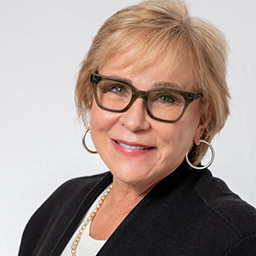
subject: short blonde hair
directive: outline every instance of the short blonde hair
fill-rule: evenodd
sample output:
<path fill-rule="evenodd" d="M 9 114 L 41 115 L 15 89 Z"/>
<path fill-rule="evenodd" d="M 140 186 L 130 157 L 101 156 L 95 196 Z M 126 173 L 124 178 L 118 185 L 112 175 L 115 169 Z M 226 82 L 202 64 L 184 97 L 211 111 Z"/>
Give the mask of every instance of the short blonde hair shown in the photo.
<path fill-rule="evenodd" d="M 90 112 L 93 94 L 90 82 L 90 74 L 116 55 L 124 53 L 131 48 L 133 49 L 133 54 L 123 66 L 133 64 L 141 71 L 163 55 L 170 56 L 170 64 L 182 52 L 182 48 L 186 46 L 192 59 L 194 80 L 198 85 L 198 89 L 203 90 L 201 122 L 208 124 L 201 138 L 211 143 L 212 138 L 223 128 L 229 113 L 228 101 L 230 96 L 226 82 L 227 44 L 223 34 L 214 26 L 208 22 L 190 16 L 186 4 L 181 0 L 148 0 L 136 5 L 123 9 L 107 19 L 98 32 L 94 39 L 87 55 L 83 62 L 78 76 L 75 94 L 76 103 L 78 114 L 82 119 L 86 126 L 88 115 Z M 194 164 L 198 164 L 206 153 L 208 147 L 204 144 L 201 144 L 192 150 L 193 151 L 190 155 Z"/>

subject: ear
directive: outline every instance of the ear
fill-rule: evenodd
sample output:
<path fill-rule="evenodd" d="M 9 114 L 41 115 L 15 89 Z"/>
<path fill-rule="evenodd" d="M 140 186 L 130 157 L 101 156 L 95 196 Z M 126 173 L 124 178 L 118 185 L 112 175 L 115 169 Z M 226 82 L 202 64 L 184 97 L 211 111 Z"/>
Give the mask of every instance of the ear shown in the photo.
<path fill-rule="evenodd" d="M 200 143 L 199 141 L 204 131 L 210 122 L 211 120 L 212 115 L 209 113 L 207 114 L 209 115 L 200 118 L 202 119 L 200 120 L 198 125 L 195 131 L 194 138 L 193 137 L 194 144 L 198 146 Z M 210 112 L 212 111 L 208 111 Z"/>
<path fill-rule="evenodd" d="M 201 136 L 202 136 L 203 133 L 206 127 L 206 124 L 202 123 L 199 123 L 195 131 L 194 137 L 193 140 L 196 146 L 197 144 L 197 147 L 200 143 L 199 141 Z"/>

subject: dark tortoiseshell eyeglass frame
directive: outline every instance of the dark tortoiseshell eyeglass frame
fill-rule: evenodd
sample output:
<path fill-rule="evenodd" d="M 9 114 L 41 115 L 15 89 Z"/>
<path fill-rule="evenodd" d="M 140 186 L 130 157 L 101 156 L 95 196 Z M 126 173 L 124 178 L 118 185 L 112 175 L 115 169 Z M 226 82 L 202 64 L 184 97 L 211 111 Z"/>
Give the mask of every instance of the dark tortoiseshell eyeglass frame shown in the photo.
<path fill-rule="evenodd" d="M 151 89 L 147 91 L 142 91 L 137 89 L 131 84 L 127 83 L 127 82 L 120 79 L 93 73 L 94 74 L 91 74 L 90 80 L 93 86 L 93 90 L 96 102 L 98 106 L 102 109 L 107 111 L 120 113 L 123 112 L 127 111 L 132 105 L 137 98 L 142 98 L 144 102 L 145 107 L 148 114 L 152 119 L 163 122 L 172 123 L 179 121 L 181 119 L 189 105 L 190 104 L 195 100 L 198 99 L 204 95 L 200 92 L 201 93 L 193 93 L 185 91 L 178 90 L 167 88 Z M 156 117 L 151 113 L 148 104 L 148 98 L 151 92 L 164 92 L 171 93 L 182 96 L 184 99 L 184 104 L 183 109 L 180 114 L 176 119 L 172 120 L 168 120 Z M 124 85 L 129 87 L 130 88 L 132 92 L 132 96 L 128 104 L 124 108 L 116 110 L 117 109 L 111 109 L 103 106 L 99 100 L 98 96 L 97 87 L 99 82 L 104 80 L 106 81 L 110 81 L 117 82 Z"/>

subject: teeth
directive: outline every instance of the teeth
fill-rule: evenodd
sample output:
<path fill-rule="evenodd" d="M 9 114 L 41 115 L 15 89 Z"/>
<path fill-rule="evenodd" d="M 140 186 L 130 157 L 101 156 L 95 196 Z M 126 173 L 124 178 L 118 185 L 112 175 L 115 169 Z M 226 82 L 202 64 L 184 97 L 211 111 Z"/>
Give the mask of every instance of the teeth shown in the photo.
<path fill-rule="evenodd" d="M 148 149 L 148 147 L 133 146 L 132 146 L 119 142 L 116 143 L 128 149 L 140 149 L 141 150 Z"/>

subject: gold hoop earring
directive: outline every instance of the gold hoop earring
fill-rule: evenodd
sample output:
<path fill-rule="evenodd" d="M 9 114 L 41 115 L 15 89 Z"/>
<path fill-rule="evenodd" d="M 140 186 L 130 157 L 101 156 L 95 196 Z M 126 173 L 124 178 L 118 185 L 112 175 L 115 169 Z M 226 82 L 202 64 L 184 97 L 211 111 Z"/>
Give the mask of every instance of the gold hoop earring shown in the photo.
<path fill-rule="evenodd" d="M 87 128 L 83 134 L 82 139 L 82 144 L 87 151 L 92 154 L 96 154 L 99 152 L 91 150 L 87 147 L 86 142 L 86 136 L 89 131 L 90 131 L 90 128 L 91 127 Z"/>
<path fill-rule="evenodd" d="M 188 156 L 188 151 L 186 154 L 186 160 L 188 164 L 188 165 L 194 169 L 198 170 L 202 170 L 207 168 L 213 163 L 215 156 L 215 151 L 212 145 L 208 142 L 204 140 L 199 140 L 200 144 L 201 142 L 207 144 L 211 150 L 212 154 L 210 161 L 209 160 L 208 164 L 205 165 L 200 167 L 192 165 L 193 164 L 189 161 Z"/>

